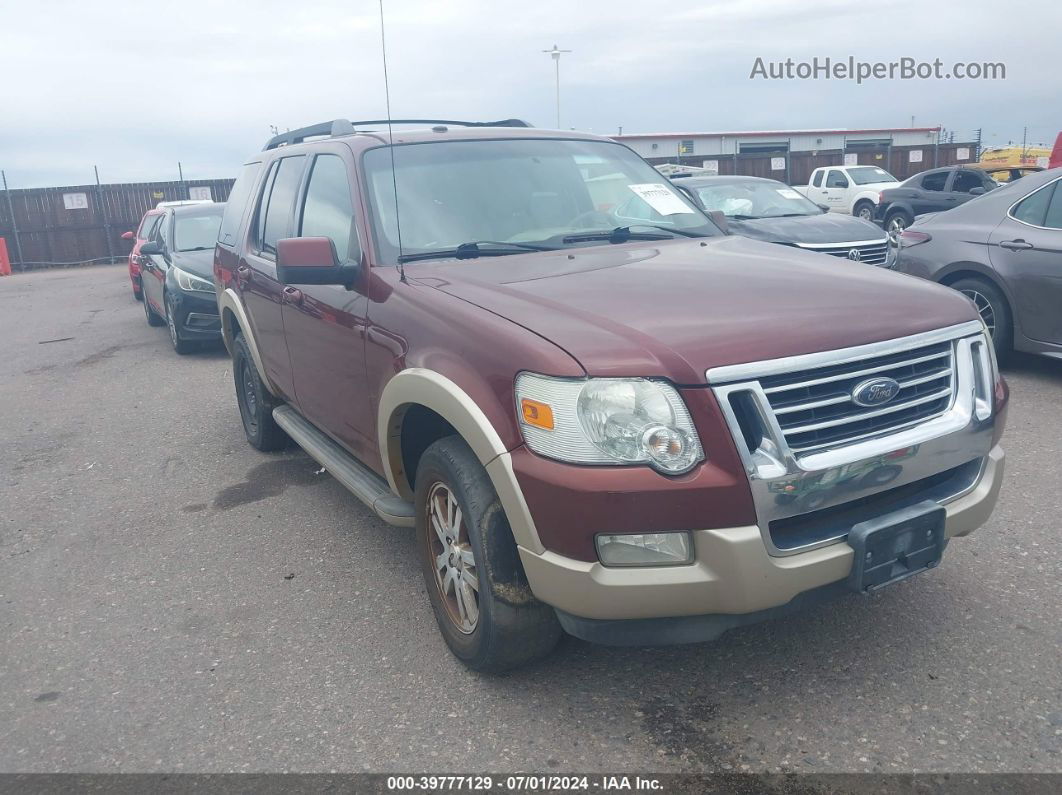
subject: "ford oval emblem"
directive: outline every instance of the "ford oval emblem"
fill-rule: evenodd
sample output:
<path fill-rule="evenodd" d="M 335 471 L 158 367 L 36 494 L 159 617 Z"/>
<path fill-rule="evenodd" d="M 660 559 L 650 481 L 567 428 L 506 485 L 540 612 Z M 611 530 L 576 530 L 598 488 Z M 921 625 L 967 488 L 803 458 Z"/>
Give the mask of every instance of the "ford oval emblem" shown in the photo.
<path fill-rule="evenodd" d="M 899 383 L 894 379 L 886 377 L 875 377 L 860 382 L 851 390 L 851 398 L 857 405 L 865 407 L 873 407 L 880 406 L 889 402 L 897 395 L 901 388 Z"/>
<path fill-rule="evenodd" d="M 861 253 L 858 248 L 853 248 L 848 251 L 847 257 L 849 260 L 858 262 L 861 261 Z"/>

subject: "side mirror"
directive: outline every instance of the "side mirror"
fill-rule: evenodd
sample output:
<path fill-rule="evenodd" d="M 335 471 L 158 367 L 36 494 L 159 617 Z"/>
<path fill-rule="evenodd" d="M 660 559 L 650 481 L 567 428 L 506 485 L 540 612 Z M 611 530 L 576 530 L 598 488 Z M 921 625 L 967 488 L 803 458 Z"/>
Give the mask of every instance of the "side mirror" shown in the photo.
<path fill-rule="evenodd" d="M 147 241 L 140 248 L 140 254 L 148 256 L 151 255 L 163 255 L 164 251 L 162 245 L 156 241 Z"/>
<path fill-rule="evenodd" d="M 719 210 L 713 210 L 708 213 L 713 222 L 725 233 L 729 235 L 729 223 L 725 214 Z"/>
<path fill-rule="evenodd" d="M 119 236 L 124 240 L 130 240 L 135 239 L 135 235 L 132 231 L 128 231 Z"/>
<path fill-rule="evenodd" d="M 340 285 L 348 287 L 354 283 L 359 269 L 356 264 L 340 264 L 332 239 L 325 237 L 305 237 L 278 240 L 276 248 L 276 267 L 278 280 L 285 285 L 312 284 L 321 285 Z"/>
<path fill-rule="evenodd" d="M 974 187 L 968 192 L 972 195 L 983 195 L 987 190 L 983 187 Z"/>
<path fill-rule="evenodd" d="M 823 214 L 830 212 L 831 210 L 830 206 L 822 203 L 817 203 L 816 207 L 819 207 Z"/>

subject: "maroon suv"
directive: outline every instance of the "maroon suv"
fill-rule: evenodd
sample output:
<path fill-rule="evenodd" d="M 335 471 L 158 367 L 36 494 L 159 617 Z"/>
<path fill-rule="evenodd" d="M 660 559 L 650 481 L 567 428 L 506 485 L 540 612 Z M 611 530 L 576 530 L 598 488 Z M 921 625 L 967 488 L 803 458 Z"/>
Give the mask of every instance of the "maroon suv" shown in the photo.
<path fill-rule="evenodd" d="M 530 129 L 515 120 L 485 124 L 449 122 L 388 137 L 385 123 L 338 121 L 279 135 L 244 165 L 225 210 L 214 264 L 220 310 L 246 436 L 260 451 L 282 448 L 291 437 L 388 523 L 415 528 L 431 605 L 450 649 L 473 669 L 502 670 L 547 653 L 563 630 L 589 640 L 617 644 L 690 642 L 847 590 L 865 593 L 937 565 L 949 538 L 967 534 L 988 519 L 1003 473 L 1002 434 L 1007 396 L 983 325 L 970 301 L 952 290 L 870 266 L 838 267 L 832 257 L 727 235 L 628 147 L 593 135 Z"/>

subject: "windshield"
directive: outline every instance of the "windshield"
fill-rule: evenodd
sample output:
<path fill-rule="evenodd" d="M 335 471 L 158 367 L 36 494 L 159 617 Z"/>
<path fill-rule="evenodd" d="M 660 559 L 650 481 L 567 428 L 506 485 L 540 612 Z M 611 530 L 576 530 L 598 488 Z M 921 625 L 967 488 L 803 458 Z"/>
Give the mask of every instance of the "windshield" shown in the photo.
<path fill-rule="evenodd" d="M 884 170 L 877 167 L 870 166 L 866 167 L 853 167 L 848 169 L 848 173 L 853 182 L 859 185 L 882 182 L 896 182 L 897 180 L 890 174 Z"/>
<path fill-rule="evenodd" d="M 609 240 L 565 239 L 583 233 L 629 227 L 632 232 L 650 232 L 663 239 L 671 236 L 667 230 L 676 229 L 676 235 L 711 235 L 720 233 L 708 218 L 646 162 L 622 145 L 596 141 L 543 139 L 445 141 L 394 146 L 395 174 L 392 182 L 391 151 L 385 147 L 368 150 L 363 158 L 380 261 L 397 263 L 399 225 L 404 258 L 482 241 L 553 248 L 608 244 Z M 398 225 L 395 216 L 395 183 L 398 191 Z"/>
<path fill-rule="evenodd" d="M 219 204 L 217 211 L 207 215 L 180 215 L 175 219 L 174 238 L 174 247 L 176 251 L 187 251 L 209 249 L 213 249 L 217 243 L 221 220 L 221 208 Z"/>
<path fill-rule="evenodd" d="M 720 211 L 729 217 L 740 219 L 767 218 L 798 215 L 803 216 L 822 215 L 821 208 L 793 189 L 779 182 L 771 181 L 744 181 L 692 188 L 707 211 Z"/>

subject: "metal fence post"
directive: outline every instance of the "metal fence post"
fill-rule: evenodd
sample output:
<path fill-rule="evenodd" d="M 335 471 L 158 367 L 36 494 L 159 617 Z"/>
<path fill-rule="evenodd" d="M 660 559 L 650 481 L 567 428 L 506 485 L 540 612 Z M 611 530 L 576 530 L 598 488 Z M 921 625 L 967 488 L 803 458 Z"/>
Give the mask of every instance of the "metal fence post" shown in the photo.
<path fill-rule="evenodd" d="M 6 202 L 11 220 L 11 225 L 17 261 L 20 270 L 24 270 L 23 261 L 23 256 L 17 222 L 15 216 L 9 188 L 6 177 L 6 172 L 0 170 L 0 175 L 2 179 Z"/>
<path fill-rule="evenodd" d="M 105 236 L 105 241 L 108 258 L 112 264 L 115 259 L 113 249 L 111 224 L 110 224 L 104 203 L 101 185 L 99 176 L 98 167 L 94 165 L 94 169 L 96 182 L 96 202 L 97 210 L 102 217 Z"/>

